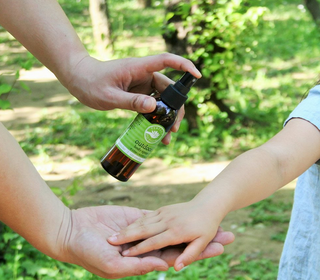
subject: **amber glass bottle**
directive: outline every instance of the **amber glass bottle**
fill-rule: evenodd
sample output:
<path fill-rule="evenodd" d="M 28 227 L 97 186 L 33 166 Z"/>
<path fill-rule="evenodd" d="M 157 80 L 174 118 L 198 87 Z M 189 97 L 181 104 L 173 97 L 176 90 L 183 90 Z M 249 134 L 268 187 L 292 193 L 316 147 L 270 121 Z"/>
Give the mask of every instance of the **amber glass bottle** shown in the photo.
<path fill-rule="evenodd" d="M 176 82 L 176 83 L 167 87 L 156 100 L 156 108 L 153 112 L 144 114 L 138 114 L 137 116 L 122 135 L 119 137 L 114 145 L 106 155 L 102 158 L 101 163 L 104 169 L 112 176 L 121 181 L 127 181 L 154 149 L 165 136 L 167 132 L 171 129 L 176 119 L 178 111 L 187 99 L 187 94 L 192 86 L 194 85 L 197 79 L 187 72 Z"/>

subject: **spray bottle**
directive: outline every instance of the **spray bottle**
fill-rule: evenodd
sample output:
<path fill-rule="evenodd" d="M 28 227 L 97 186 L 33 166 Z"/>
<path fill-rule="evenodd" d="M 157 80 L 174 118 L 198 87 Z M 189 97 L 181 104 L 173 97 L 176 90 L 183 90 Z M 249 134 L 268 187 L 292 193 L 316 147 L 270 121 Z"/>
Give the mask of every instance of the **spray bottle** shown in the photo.
<path fill-rule="evenodd" d="M 198 80 L 187 71 L 175 84 L 170 85 L 161 93 L 160 97 L 156 98 L 156 109 L 150 113 L 138 114 L 122 135 L 117 139 L 115 144 L 105 156 L 101 159 L 101 164 L 108 173 L 120 181 L 127 181 L 166 135 L 173 125 L 176 119 L 178 111 L 188 98 L 187 95 L 190 89 L 195 83 Z"/>

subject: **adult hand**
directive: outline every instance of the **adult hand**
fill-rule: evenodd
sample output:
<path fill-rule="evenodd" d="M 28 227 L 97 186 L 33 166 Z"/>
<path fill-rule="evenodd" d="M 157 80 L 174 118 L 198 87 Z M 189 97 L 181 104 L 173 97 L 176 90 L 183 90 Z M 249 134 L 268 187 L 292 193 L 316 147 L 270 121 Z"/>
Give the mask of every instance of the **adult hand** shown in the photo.
<path fill-rule="evenodd" d="M 153 111 L 156 105 L 154 98 L 147 96 L 155 90 L 162 91 L 172 82 L 169 78 L 157 72 L 169 67 L 184 72 L 189 72 L 196 77 L 200 79 L 201 75 L 192 62 L 182 57 L 173 54 L 165 53 L 159 55 L 136 58 L 127 58 L 102 62 L 87 55 L 81 59 L 73 69 L 69 80 L 66 80 L 65 85 L 72 94 L 76 97 L 84 104 L 95 109 L 102 110 L 109 110 L 117 108 L 131 110 L 143 113 L 147 113 Z"/>
<path fill-rule="evenodd" d="M 173 54 L 164 54 L 140 58 L 131 58 L 102 62 L 90 57 L 58 2 L 53 0 L 25 0 L 21 2 L 0 0 L 0 25 L 5 28 L 17 39 L 40 61 L 53 72 L 62 84 L 77 98 L 84 104 L 95 109 L 108 110 L 116 108 L 132 110 L 143 113 L 148 113 L 153 111 L 156 105 L 154 99 L 145 95 L 156 89 L 160 92 L 171 82 L 168 78 L 156 72 L 168 67 L 181 71 L 188 71 L 198 78 L 202 76 L 189 60 Z M 181 109 L 179 113 L 178 119 L 171 131 L 177 131 L 185 110 Z M 166 144 L 170 142 L 170 133 L 162 140 Z"/>
<path fill-rule="evenodd" d="M 94 207 L 84 208 L 72 211 L 69 227 L 65 232 L 61 232 L 58 238 L 58 242 L 62 242 L 64 246 L 57 259 L 79 265 L 91 272 L 101 277 L 112 279 L 136 275 L 141 275 L 155 270 L 164 271 L 174 264 L 174 260 L 182 253 L 183 247 L 173 247 L 162 250 L 158 250 L 138 257 L 123 257 L 120 253 L 131 246 L 129 243 L 121 246 L 113 246 L 107 242 L 107 238 L 120 230 L 125 228 L 136 220 L 144 215 L 145 211 L 135 208 L 115 206 L 101 206 Z M 231 233 L 220 231 L 215 238 L 203 252 L 199 259 L 211 257 L 221 254 L 223 251 L 223 246 L 232 242 L 234 238 Z"/>
<path fill-rule="evenodd" d="M 165 53 L 163 54 L 139 58 L 128 58 L 103 62 L 95 59 L 89 56 L 85 56 L 73 69 L 69 80 L 65 80 L 64 84 L 68 89 L 79 101 L 88 106 L 100 110 L 109 110 L 117 108 L 126 109 L 143 113 L 147 113 L 151 112 L 155 109 L 156 103 L 155 99 L 149 96 L 155 90 L 162 92 L 172 81 L 164 75 L 158 72 L 168 67 L 185 72 L 189 72 L 196 77 L 200 78 L 201 74 L 190 61 L 182 57 L 173 54 Z M 184 108 L 180 108 L 176 123 L 171 129 L 172 132 L 177 132 L 184 115 Z M 170 133 L 162 140 L 164 144 L 170 143 Z"/>
<path fill-rule="evenodd" d="M 208 202 L 194 198 L 192 201 L 164 206 L 155 211 L 148 213 L 123 230 L 108 239 L 111 244 L 116 245 L 126 244 L 132 242 L 138 243 L 122 253 L 123 256 L 137 256 L 155 250 L 181 244 L 187 244 L 187 246 L 181 255 L 177 259 L 174 264 L 174 268 L 178 271 L 195 261 L 207 247 L 218 232 L 221 220 L 219 210 L 213 213 L 209 211 Z"/>

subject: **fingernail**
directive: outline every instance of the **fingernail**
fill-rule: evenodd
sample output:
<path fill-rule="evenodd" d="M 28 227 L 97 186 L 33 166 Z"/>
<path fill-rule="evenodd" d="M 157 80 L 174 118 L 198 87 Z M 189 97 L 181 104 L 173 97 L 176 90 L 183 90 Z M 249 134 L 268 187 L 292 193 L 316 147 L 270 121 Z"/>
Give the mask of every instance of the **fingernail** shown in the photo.
<path fill-rule="evenodd" d="M 184 264 L 182 263 L 180 263 L 177 267 L 177 271 L 179 271 L 184 268 Z"/>
<path fill-rule="evenodd" d="M 157 271 L 167 271 L 169 267 L 165 266 L 159 266 L 154 269 Z M 163 279 L 159 277 L 158 279 Z"/>
<path fill-rule="evenodd" d="M 143 102 L 143 106 L 142 106 L 145 111 L 149 111 L 152 110 L 153 102 L 154 101 L 150 98 L 146 98 Z"/>
<path fill-rule="evenodd" d="M 197 76 L 202 77 L 202 75 L 200 71 L 194 66 L 195 72 L 199 75 Z"/>
<path fill-rule="evenodd" d="M 129 254 L 129 250 L 126 250 L 122 252 L 122 255 L 125 256 Z"/>
<path fill-rule="evenodd" d="M 107 239 L 112 242 L 113 242 L 117 241 L 118 238 L 116 237 L 120 234 L 118 233 L 116 233 L 114 234 Z"/>

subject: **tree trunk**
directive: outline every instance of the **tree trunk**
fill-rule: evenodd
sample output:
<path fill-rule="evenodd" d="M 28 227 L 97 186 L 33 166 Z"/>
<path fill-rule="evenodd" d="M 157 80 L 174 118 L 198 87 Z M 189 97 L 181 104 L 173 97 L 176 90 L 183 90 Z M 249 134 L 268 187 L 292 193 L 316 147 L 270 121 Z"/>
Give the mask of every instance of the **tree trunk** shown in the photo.
<path fill-rule="evenodd" d="M 103 54 L 107 53 L 107 50 L 111 48 L 112 50 L 111 30 L 111 26 L 109 18 L 109 13 L 107 0 L 90 0 L 89 4 L 91 21 L 92 21 L 94 39 L 98 53 Z"/>
<path fill-rule="evenodd" d="M 305 4 L 313 19 L 317 26 L 320 27 L 320 3 L 316 0 L 305 0 Z"/>
<path fill-rule="evenodd" d="M 148 8 L 152 7 L 153 1 L 151 0 L 138 0 L 138 4 L 143 8 Z"/>

